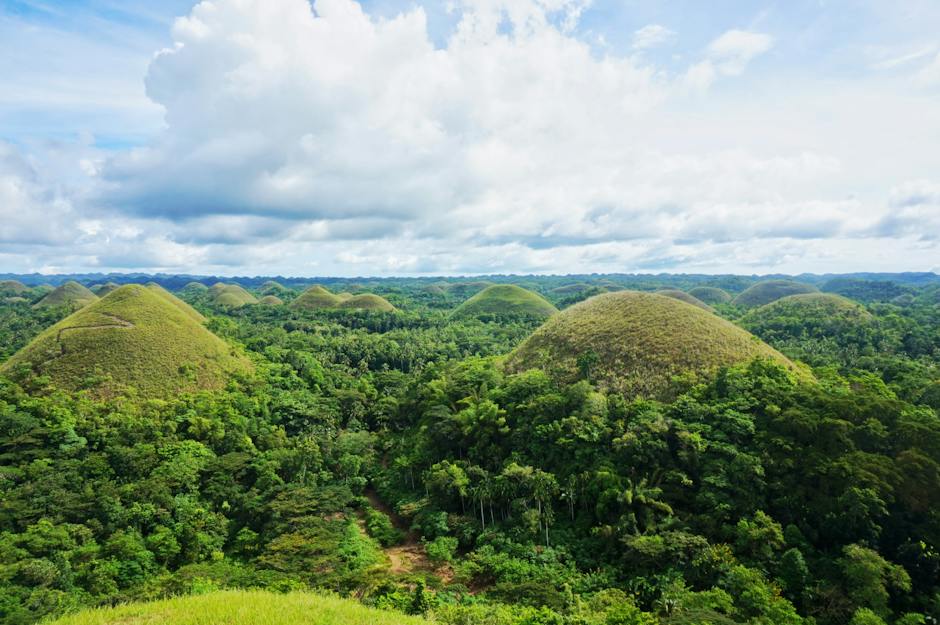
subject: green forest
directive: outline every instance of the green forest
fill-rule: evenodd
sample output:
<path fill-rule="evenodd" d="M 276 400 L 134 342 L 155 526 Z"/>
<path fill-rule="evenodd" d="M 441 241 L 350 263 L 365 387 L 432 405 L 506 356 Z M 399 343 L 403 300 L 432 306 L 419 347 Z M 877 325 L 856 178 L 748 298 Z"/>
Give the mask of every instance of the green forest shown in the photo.
<path fill-rule="evenodd" d="M 61 618 L 82 624 L 82 610 L 187 597 L 283 597 L 284 615 L 307 611 L 304 592 L 328 601 L 350 600 L 364 623 L 440 623 L 450 625 L 928 625 L 940 622 L 940 276 L 775 276 L 609 275 L 357 280 L 203 279 L 163 276 L 80 276 L 43 286 L 24 277 L 0 285 L 0 625 L 27 625 Z"/>

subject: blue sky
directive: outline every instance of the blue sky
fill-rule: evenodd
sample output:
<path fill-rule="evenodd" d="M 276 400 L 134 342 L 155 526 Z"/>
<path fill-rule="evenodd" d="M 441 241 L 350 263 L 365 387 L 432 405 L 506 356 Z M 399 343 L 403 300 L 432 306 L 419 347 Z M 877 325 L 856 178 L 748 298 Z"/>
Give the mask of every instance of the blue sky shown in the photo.
<path fill-rule="evenodd" d="M 306 0 L 116 1 L 0 0 L 0 214 L 0 266 L 12 271 L 142 270 L 311 275 L 612 271 L 773 272 L 940 269 L 940 6 L 935 1 L 798 0 L 784 1 L 490 0 L 435 2 L 319 0 L 312 10 Z"/>

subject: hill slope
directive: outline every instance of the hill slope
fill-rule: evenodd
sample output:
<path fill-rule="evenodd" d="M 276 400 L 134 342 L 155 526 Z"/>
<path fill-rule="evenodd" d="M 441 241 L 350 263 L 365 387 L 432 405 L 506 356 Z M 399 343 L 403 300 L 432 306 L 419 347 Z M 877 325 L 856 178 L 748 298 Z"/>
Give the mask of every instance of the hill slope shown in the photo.
<path fill-rule="evenodd" d="M 336 295 L 319 285 L 313 285 L 307 289 L 291 302 L 290 308 L 300 310 L 315 310 L 327 308 L 334 308 L 339 304 L 340 300 Z"/>
<path fill-rule="evenodd" d="M 425 619 L 367 607 L 349 599 L 298 592 L 283 594 L 260 591 L 222 591 L 198 596 L 179 597 L 147 603 L 136 603 L 85 611 L 53 621 L 50 625 L 127 625 L 131 624 L 212 625 L 227 623 L 242 625 L 420 625 L 429 623 Z"/>
<path fill-rule="evenodd" d="M 537 367 L 564 381 L 574 381 L 588 369 L 590 378 L 618 391 L 649 396 L 666 396 L 672 386 L 672 377 L 683 373 L 704 373 L 723 366 L 763 357 L 791 367 L 792 363 L 779 353 L 746 331 L 719 317 L 689 304 L 661 295 L 631 291 L 622 291 L 597 296 L 575 305 L 550 318 L 507 358 L 506 367 L 511 373 Z"/>
<path fill-rule="evenodd" d="M 30 292 L 30 288 L 18 281 L 14 280 L 5 280 L 0 282 L 0 295 L 5 296 L 20 296 Z"/>
<path fill-rule="evenodd" d="M 335 306 L 344 309 L 373 310 L 387 312 L 392 312 L 396 310 L 394 306 L 384 298 L 378 295 L 372 294 L 365 294 L 352 296 L 348 294 L 341 294 L 341 296 L 337 296 L 338 302 Z"/>
<path fill-rule="evenodd" d="M 56 387 L 71 391 L 89 388 L 94 396 L 109 396 L 118 394 L 128 387 L 136 388 L 141 396 L 147 398 L 164 398 L 188 391 L 219 388 L 225 385 L 230 373 L 250 370 L 250 362 L 233 352 L 230 346 L 203 327 L 185 308 L 185 304 L 171 302 L 172 295 L 138 285 L 126 285 L 69 316 L 42 333 L 0 367 L 0 372 L 9 372 L 22 364 L 28 365 L 34 374 L 48 376 Z"/>
<path fill-rule="evenodd" d="M 768 280 L 753 285 L 738 295 L 733 301 L 734 305 L 746 308 L 752 308 L 764 305 L 790 295 L 819 292 L 817 288 L 811 285 L 787 280 Z"/>
<path fill-rule="evenodd" d="M 80 308 L 99 299 L 95 294 L 81 284 L 73 281 L 68 281 L 50 292 L 33 306 L 39 307 L 54 306 L 70 306 L 74 308 Z"/>
<path fill-rule="evenodd" d="M 673 298 L 711 312 L 715 311 L 707 304 L 696 297 L 686 292 L 676 289 L 662 289 L 655 292 L 658 294 Z"/>
<path fill-rule="evenodd" d="M 712 305 L 726 303 L 732 301 L 732 296 L 723 289 L 716 287 L 700 286 L 689 289 L 688 293 L 694 297 L 707 304 Z"/>
<path fill-rule="evenodd" d="M 258 303 L 258 299 L 242 287 L 235 284 L 228 284 L 217 290 L 215 285 L 209 290 L 214 302 L 219 305 L 228 307 L 237 308 L 246 305 Z"/>
<path fill-rule="evenodd" d="M 523 315 L 541 318 L 546 318 L 558 312 L 557 308 L 542 297 L 536 293 L 515 285 L 493 285 L 476 294 L 454 310 L 453 317 L 476 317 L 486 315 Z"/>

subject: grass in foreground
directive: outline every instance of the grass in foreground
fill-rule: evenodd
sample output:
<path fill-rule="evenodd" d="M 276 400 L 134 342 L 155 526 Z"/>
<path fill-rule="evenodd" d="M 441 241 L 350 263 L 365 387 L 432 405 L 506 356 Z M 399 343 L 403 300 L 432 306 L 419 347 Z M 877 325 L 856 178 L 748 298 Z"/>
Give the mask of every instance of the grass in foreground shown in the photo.
<path fill-rule="evenodd" d="M 111 608 L 92 609 L 53 621 L 50 625 L 239 625 L 418 625 L 427 623 L 425 619 L 367 607 L 352 600 L 301 592 L 282 594 L 260 591 L 220 591 L 204 595 L 176 598 L 146 603 L 134 603 Z"/>

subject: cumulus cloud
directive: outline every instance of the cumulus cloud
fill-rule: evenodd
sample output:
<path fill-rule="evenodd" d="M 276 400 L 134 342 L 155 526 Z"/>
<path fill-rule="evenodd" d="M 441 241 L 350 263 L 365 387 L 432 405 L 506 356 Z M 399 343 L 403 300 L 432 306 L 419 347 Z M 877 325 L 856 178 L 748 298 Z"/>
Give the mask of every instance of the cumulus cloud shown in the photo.
<path fill-rule="evenodd" d="M 578 35 L 577 22 L 590 3 L 586 0 L 464 0 L 456 3 L 457 25 L 446 41 L 435 43 L 420 5 L 389 19 L 375 18 L 350 0 L 204 0 L 172 26 L 173 45 L 155 55 L 146 76 L 146 95 L 164 110 L 165 129 L 148 145 L 107 155 L 94 153 L 75 158 L 85 179 L 71 195 L 44 183 L 25 160 L 15 167 L 0 160 L 0 198 L 10 206 L 56 207 L 69 230 L 62 240 L 83 266 L 314 274 L 475 273 L 519 271 L 612 271 L 774 266 L 810 256 L 813 240 L 852 241 L 861 237 L 910 237 L 926 213 L 913 210 L 907 222 L 888 223 L 883 216 L 898 206 L 827 191 L 843 179 L 845 162 L 822 145 L 747 148 L 735 140 L 734 126 L 696 122 L 697 106 L 717 80 L 739 80 L 752 62 L 775 45 L 770 34 L 731 29 L 715 38 L 687 68 L 669 72 L 635 55 L 600 54 Z M 653 23 L 634 33 L 634 51 L 670 42 L 676 34 Z M 39 254 L 33 265 L 49 264 L 49 257 Z M 27 225 L 7 236 L 22 237 Z"/>
<path fill-rule="evenodd" d="M 653 48 L 673 41 L 676 36 L 675 32 L 659 24 L 649 24 L 634 32 L 632 47 L 636 50 L 643 50 Z"/>

